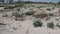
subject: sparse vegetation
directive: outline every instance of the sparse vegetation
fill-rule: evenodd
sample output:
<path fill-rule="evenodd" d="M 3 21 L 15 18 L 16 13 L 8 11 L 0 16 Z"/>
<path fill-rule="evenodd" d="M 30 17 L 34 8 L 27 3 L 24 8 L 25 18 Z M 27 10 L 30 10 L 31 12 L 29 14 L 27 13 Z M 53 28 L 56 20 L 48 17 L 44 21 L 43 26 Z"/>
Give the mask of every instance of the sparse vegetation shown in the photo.
<path fill-rule="evenodd" d="M 54 28 L 55 26 L 53 22 L 49 22 L 51 23 L 47 23 L 47 26 L 50 28 Z"/>
<path fill-rule="evenodd" d="M 44 24 L 40 21 L 36 21 L 33 23 L 34 27 L 40 27 Z"/>
<path fill-rule="evenodd" d="M 35 34 L 35 32 L 36 32 L 36 34 L 41 33 L 41 34 L 55 34 L 55 33 L 58 33 L 59 34 L 60 32 L 59 32 L 60 30 L 59 29 L 60 28 L 60 23 L 59 22 L 60 22 L 60 4 L 56 4 L 56 3 L 44 3 L 42 2 L 42 3 L 39 3 L 37 2 L 35 3 L 35 2 L 32 2 L 32 3 L 23 3 L 23 2 L 22 3 L 18 2 L 18 3 L 15 3 L 15 2 L 13 4 L 7 4 L 6 5 L 4 4 L 5 5 L 0 7 L 0 30 L 2 34 L 4 34 L 4 33 L 6 34 L 7 33 L 7 34 L 11 34 L 16 32 L 18 34 L 20 33 L 20 34 L 30 34 L 31 33 L 31 34 Z M 57 7 L 59 7 L 58 9 Z M 6 33 L 4 31 L 6 31 Z M 36 32 L 37 30 L 38 32 Z M 54 33 L 52 31 L 54 31 Z M 57 30 L 58 32 L 56 32 Z M 32 30 L 34 30 L 32 31 Z M 47 22 L 48 22 L 48 23 Z M 42 31 L 43 31 L 43 32 Z M 46 32 L 45 32 L 46 31 Z M 48 32 L 49 31 L 49 32 Z M 51 32 L 50 31 L 51 31 Z M 4 32 L 4 33 L 3 32 Z"/>

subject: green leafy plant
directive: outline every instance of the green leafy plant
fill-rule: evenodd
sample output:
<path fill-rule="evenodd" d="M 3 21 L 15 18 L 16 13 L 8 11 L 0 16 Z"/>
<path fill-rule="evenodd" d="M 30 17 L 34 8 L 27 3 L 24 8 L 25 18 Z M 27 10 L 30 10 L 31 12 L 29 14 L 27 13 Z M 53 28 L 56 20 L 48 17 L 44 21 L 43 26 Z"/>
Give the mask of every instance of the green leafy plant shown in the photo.
<path fill-rule="evenodd" d="M 40 27 L 44 24 L 40 21 L 36 21 L 33 23 L 34 27 Z"/>
<path fill-rule="evenodd" d="M 51 23 L 47 23 L 47 26 L 50 28 L 54 28 L 55 26 L 53 22 L 49 22 Z"/>

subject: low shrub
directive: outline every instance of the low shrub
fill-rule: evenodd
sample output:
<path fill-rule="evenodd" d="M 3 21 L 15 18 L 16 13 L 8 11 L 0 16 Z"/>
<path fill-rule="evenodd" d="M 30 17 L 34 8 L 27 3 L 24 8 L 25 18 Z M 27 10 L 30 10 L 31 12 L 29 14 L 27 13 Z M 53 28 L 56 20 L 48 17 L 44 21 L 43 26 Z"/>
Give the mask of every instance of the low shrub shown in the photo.
<path fill-rule="evenodd" d="M 25 5 L 23 4 L 19 4 L 15 5 L 15 7 L 21 7 Z"/>
<path fill-rule="evenodd" d="M 12 14 L 12 16 L 18 17 L 20 15 L 19 12 L 15 11 L 13 11 Z"/>
<path fill-rule="evenodd" d="M 4 7 L 4 5 L 0 5 L 0 7 Z"/>
<path fill-rule="evenodd" d="M 51 11 L 51 8 L 47 8 L 48 11 Z"/>
<path fill-rule="evenodd" d="M 0 24 L 1 25 L 5 25 L 7 24 L 1 23 Z"/>
<path fill-rule="evenodd" d="M 59 19 L 55 19 L 58 21 L 59 21 Z"/>
<path fill-rule="evenodd" d="M 54 15 L 53 13 L 51 13 L 47 15 L 51 16 L 55 16 Z"/>
<path fill-rule="evenodd" d="M 54 28 L 55 26 L 53 22 L 51 22 L 46 25 L 50 28 Z"/>
<path fill-rule="evenodd" d="M 37 14 L 33 15 L 34 17 L 39 18 L 43 18 L 48 16 L 48 14 L 44 13 L 39 13 L 41 14 Z"/>
<path fill-rule="evenodd" d="M 33 15 L 35 13 L 31 11 L 28 12 L 25 12 L 25 15 Z"/>
<path fill-rule="evenodd" d="M 55 7 L 51 8 L 54 9 L 55 9 Z"/>
<path fill-rule="evenodd" d="M 40 21 L 36 21 L 33 23 L 34 27 L 40 27 L 44 24 Z"/>
<path fill-rule="evenodd" d="M 3 9 L 11 9 L 16 8 L 12 6 L 8 6 Z"/>
<path fill-rule="evenodd" d="M 58 22 L 56 25 L 59 29 L 60 27 L 59 23 Z"/>

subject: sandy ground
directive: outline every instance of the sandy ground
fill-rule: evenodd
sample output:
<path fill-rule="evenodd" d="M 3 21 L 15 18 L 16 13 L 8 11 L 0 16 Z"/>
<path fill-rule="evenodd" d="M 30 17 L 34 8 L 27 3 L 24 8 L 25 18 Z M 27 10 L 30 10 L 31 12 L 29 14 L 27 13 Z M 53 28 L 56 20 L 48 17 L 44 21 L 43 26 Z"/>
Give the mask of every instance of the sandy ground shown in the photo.
<path fill-rule="evenodd" d="M 57 16 L 54 16 L 50 18 L 50 19 L 46 21 L 45 19 L 41 19 L 42 23 L 43 21 L 43 26 L 41 27 L 35 27 L 33 26 L 34 18 L 30 16 L 27 16 L 24 21 L 17 21 L 13 19 L 15 18 L 11 17 L 10 18 L 11 14 L 11 11 L 6 12 L 2 13 L 0 13 L 0 22 L 3 23 L 8 24 L 6 25 L 0 25 L 0 34 L 60 34 L 60 29 L 56 27 L 53 29 L 49 28 L 46 26 L 48 22 L 52 22 L 53 20 L 54 24 L 59 23 L 59 21 L 55 20 L 60 18 L 60 16 L 58 16 L 58 10 L 60 10 L 60 8 L 57 8 L 55 9 L 51 12 L 57 14 Z M 7 14 L 10 16 L 7 17 L 2 17 L 3 14 Z M 45 10 L 48 14 L 50 12 L 44 9 L 44 12 Z M 25 11 L 29 10 L 27 9 L 28 10 L 23 10 Z M 42 10 L 41 9 L 41 11 L 42 11 Z"/>

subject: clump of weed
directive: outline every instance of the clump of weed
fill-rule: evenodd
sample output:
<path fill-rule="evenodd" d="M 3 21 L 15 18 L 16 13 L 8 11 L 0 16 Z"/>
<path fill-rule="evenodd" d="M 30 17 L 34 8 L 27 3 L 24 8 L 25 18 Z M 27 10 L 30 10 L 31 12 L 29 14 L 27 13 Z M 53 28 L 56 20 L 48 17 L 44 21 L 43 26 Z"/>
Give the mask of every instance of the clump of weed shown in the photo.
<path fill-rule="evenodd" d="M 48 20 L 52 17 L 49 16 L 45 19 Z"/>
<path fill-rule="evenodd" d="M 60 10 L 58 10 L 58 13 L 60 13 Z"/>
<path fill-rule="evenodd" d="M 50 16 L 54 16 L 54 14 L 52 13 L 47 14 Z"/>
<path fill-rule="evenodd" d="M 34 27 L 40 27 L 44 24 L 42 22 L 37 20 L 38 21 L 36 21 L 33 23 Z"/>
<path fill-rule="evenodd" d="M 39 8 L 41 7 L 36 7 Z"/>
<path fill-rule="evenodd" d="M 15 7 L 21 7 L 25 5 L 23 4 L 19 4 L 15 5 Z"/>
<path fill-rule="evenodd" d="M 3 9 L 12 9 L 16 7 L 13 6 L 7 6 Z"/>
<path fill-rule="evenodd" d="M 1 23 L 0 24 L 1 25 L 5 25 L 7 24 Z"/>
<path fill-rule="evenodd" d="M 25 15 L 33 15 L 35 13 L 31 11 L 27 11 L 29 12 L 25 12 Z"/>
<path fill-rule="evenodd" d="M 51 8 L 47 8 L 46 10 L 51 11 Z"/>
<path fill-rule="evenodd" d="M 60 28 L 60 24 L 58 23 L 57 22 L 56 27 Z"/>
<path fill-rule="evenodd" d="M 18 11 L 13 11 L 12 14 L 12 16 L 18 17 L 20 15 Z"/>
<path fill-rule="evenodd" d="M 55 7 L 51 8 L 54 9 L 55 9 Z"/>
<path fill-rule="evenodd" d="M 48 16 L 48 14 L 44 13 L 39 13 L 41 14 L 37 14 L 33 15 L 34 17 L 39 18 L 43 18 Z"/>
<path fill-rule="evenodd" d="M 1 16 L 6 17 L 10 16 L 6 13 L 5 13 Z"/>
<path fill-rule="evenodd" d="M 15 20 L 19 20 L 23 21 L 25 18 L 23 17 L 25 17 L 24 13 L 20 12 L 16 10 L 12 12 L 12 16 L 15 16 Z"/>
<path fill-rule="evenodd" d="M 54 28 L 55 26 L 53 22 L 49 22 L 51 23 L 47 23 L 47 26 L 50 28 Z"/>

